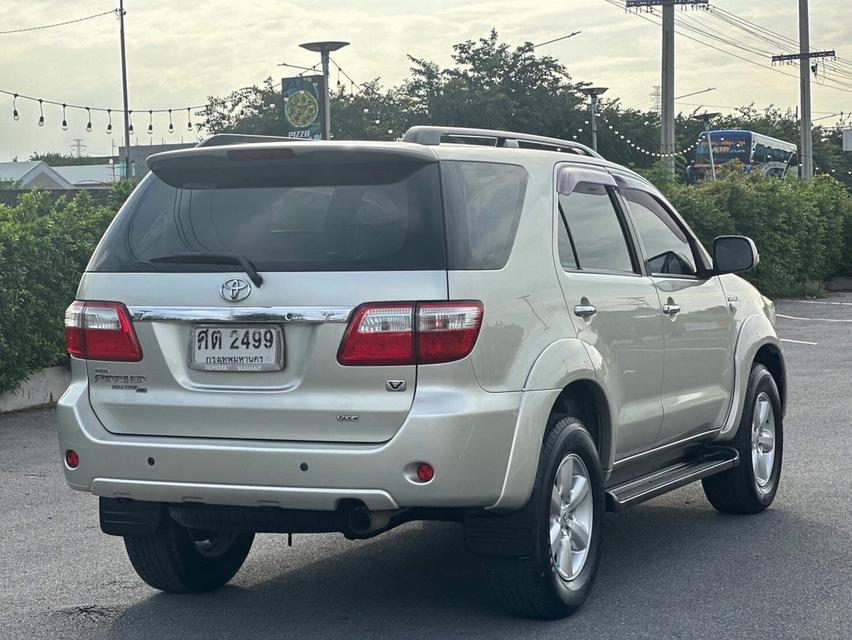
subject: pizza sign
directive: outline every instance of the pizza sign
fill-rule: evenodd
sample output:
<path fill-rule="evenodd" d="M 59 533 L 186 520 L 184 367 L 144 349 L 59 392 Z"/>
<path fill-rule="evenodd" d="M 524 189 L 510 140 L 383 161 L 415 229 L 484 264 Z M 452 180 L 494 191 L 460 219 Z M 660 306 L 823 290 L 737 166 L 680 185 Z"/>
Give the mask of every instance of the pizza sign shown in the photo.
<path fill-rule="evenodd" d="M 322 98 L 323 90 L 323 76 L 300 76 L 282 79 L 282 91 L 284 106 L 284 118 L 287 137 L 306 139 L 322 139 L 323 105 Z"/>

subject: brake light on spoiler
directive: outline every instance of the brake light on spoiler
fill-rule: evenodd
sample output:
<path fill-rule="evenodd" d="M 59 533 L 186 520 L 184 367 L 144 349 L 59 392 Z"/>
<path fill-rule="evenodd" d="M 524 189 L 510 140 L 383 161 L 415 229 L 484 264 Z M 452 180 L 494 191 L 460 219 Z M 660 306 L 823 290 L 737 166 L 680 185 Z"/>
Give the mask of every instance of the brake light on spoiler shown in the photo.
<path fill-rule="evenodd" d="M 356 309 L 342 340 L 338 353 L 338 363 L 348 366 L 433 364 L 450 362 L 464 358 L 472 351 L 478 337 L 483 317 L 483 305 L 477 301 L 453 301 L 449 302 L 430 302 L 370 303 L 362 305 Z"/>
<path fill-rule="evenodd" d="M 142 360 L 142 351 L 125 304 L 114 302 L 75 301 L 67 308 L 65 316 L 65 325 L 66 347 L 69 355 L 76 358 L 95 360 L 135 362 Z"/>

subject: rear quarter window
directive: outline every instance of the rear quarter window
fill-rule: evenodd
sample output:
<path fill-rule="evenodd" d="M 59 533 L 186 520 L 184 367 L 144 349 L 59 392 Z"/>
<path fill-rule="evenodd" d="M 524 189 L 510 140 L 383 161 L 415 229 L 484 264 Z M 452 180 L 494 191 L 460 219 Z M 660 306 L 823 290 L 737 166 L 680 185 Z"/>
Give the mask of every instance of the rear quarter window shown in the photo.
<path fill-rule="evenodd" d="M 441 166 L 447 232 L 448 268 L 456 270 L 494 270 L 503 268 L 507 263 L 514 241 L 524 203 L 528 179 L 527 171 L 521 166 L 497 163 L 459 161 L 442 161 Z"/>

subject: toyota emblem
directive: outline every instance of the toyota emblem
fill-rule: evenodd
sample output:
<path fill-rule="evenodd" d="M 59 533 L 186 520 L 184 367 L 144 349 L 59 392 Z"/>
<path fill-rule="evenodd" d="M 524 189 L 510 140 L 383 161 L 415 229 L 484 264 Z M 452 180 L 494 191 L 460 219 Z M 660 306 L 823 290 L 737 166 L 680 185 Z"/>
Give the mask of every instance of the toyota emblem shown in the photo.
<path fill-rule="evenodd" d="M 225 281 L 220 288 L 220 296 L 225 300 L 229 302 L 239 302 L 247 299 L 251 292 L 251 285 L 245 280 L 238 278 L 234 278 Z"/>

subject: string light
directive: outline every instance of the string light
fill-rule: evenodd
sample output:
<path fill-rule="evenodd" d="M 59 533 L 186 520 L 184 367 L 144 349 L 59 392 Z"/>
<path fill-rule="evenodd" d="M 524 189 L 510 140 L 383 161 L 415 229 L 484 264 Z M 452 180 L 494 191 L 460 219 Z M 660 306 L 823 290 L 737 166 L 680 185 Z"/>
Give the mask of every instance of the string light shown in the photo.
<path fill-rule="evenodd" d="M 18 100 L 26 100 L 38 103 L 39 107 L 39 118 L 37 122 L 38 126 L 45 126 L 44 105 L 55 105 L 62 110 L 61 126 L 63 130 L 68 130 L 69 126 L 68 119 L 68 112 L 77 109 L 86 112 L 86 124 L 85 129 L 88 134 L 93 128 L 92 112 L 100 112 L 106 114 L 108 122 L 106 131 L 109 135 L 113 130 L 111 119 L 112 108 L 102 107 L 95 107 L 51 100 L 0 89 L 0 93 L 12 97 L 12 116 L 14 121 L 20 121 L 21 114 L 17 107 Z M 169 132 L 174 133 L 173 111 L 178 110 L 173 107 L 160 109 L 145 109 L 149 114 L 149 134 L 153 134 L 153 118 L 156 113 L 169 113 Z M 192 131 L 191 115 L 192 109 L 202 109 L 207 105 L 186 106 L 188 116 L 187 123 L 187 130 Z M 133 127 L 130 123 L 128 127 L 129 132 L 133 134 Z M 128 110 L 128 120 L 132 111 Z"/>

